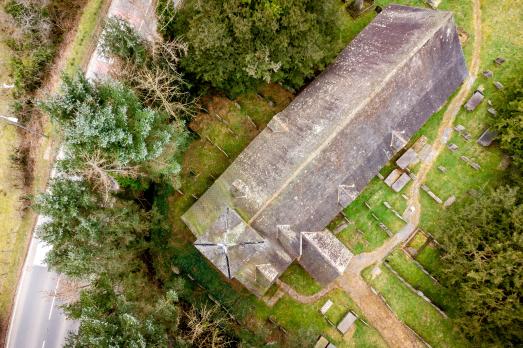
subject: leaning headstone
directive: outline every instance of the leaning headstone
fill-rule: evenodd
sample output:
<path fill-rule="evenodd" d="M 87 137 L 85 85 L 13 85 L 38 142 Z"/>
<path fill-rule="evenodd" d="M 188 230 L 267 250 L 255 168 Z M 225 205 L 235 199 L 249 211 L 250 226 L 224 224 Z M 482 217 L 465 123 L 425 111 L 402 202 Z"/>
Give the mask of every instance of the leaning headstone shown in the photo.
<path fill-rule="evenodd" d="M 427 191 L 427 194 L 435 201 L 439 204 L 442 204 L 442 202 L 441 198 L 440 198 L 435 194 L 431 191 Z"/>
<path fill-rule="evenodd" d="M 493 72 L 489 70 L 487 70 L 483 72 L 483 76 L 487 78 L 492 78 L 493 76 Z"/>
<path fill-rule="evenodd" d="M 417 163 L 418 159 L 417 153 L 411 148 L 410 147 L 396 162 L 396 164 L 402 169 L 404 169 L 410 165 L 413 164 Z"/>
<path fill-rule="evenodd" d="M 488 128 L 482 134 L 476 142 L 482 146 L 486 147 L 490 146 L 496 137 L 497 136 L 497 132 Z"/>
<path fill-rule="evenodd" d="M 380 173 L 378 172 L 377 176 L 380 180 L 384 180 L 384 176 Z"/>
<path fill-rule="evenodd" d="M 400 192 L 411 179 L 409 175 L 407 173 L 403 173 L 400 177 L 391 187 L 395 192 Z"/>
<path fill-rule="evenodd" d="M 398 169 L 394 169 L 387 177 L 384 181 L 384 182 L 387 186 L 391 187 L 396 180 L 401 176 L 402 172 L 402 171 Z"/>
<path fill-rule="evenodd" d="M 456 152 L 458 149 L 458 145 L 454 144 L 456 143 L 452 143 L 448 145 L 449 150 L 452 152 Z"/>
<path fill-rule="evenodd" d="M 447 168 L 443 166 L 439 165 L 441 166 L 438 166 L 438 170 L 443 173 L 446 173 L 447 172 Z"/>
<path fill-rule="evenodd" d="M 470 111 L 474 111 L 481 102 L 483 101 L 484 97 L 482 93 L 478 91 L 477 90 L 467 102 L 464 107 L 465 107 L 466 110 Z"/>
<path fill-rule="evenodd" d="M 501 57 L 497 57 L 494 61 L 495 64 L 500 65 L 501 65 L 506 62 L 506 59 L 505 59 Z"/>
<path fill-rule="evenodd" d="M 504 88 L 503 84 L 501 82 L 497 81 L 495 81 L 494 83 L 494 87 L 495 86 L 497 90 L 500 90 Z"/>
<path fill-rule="evenodd" d="M 497 114 L 497 112 L 494 108 L 490 107 L 487 109 L 487 112 L 494 116 L 498 115 Z"/>
<path fill-rule="evenodd" d="M 456 197 L 453 195 L 452 195 L 444 202 L 443 206 L 446 208 L 450 206 L 456 201 Z"/>
<path fill-rule="evenodd" d="M 487 101 L 487 105 L 490 106 L 492 106 L 493 105 L 491 100 L 489 98 Z"/>

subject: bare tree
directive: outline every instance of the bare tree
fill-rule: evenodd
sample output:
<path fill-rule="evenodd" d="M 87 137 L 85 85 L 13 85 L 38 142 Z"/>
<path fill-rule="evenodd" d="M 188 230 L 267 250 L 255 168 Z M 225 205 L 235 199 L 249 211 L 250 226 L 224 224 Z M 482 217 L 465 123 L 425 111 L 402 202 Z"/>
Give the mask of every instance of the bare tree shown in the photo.
<path fill-rule="evenodd" d="M 219 308 L 215 306 L 210 307 L 204 306 L 201 308 L 197 309 L 193 306 L 190 310 L 185 312 L 185 315 L 187 319 L 187 325 L 189 329 L 188 333 L 185 335 L 185 339 L 192 345 L 196 344 L 200 347 L 208 347 L 212 348 L 228 346 L 231 343 L 224 334 L 221 328 L 223 325 L 227 323 L 227 319 L 219 314 Z"/>
<path fill-rule="evenodd" d="M 99 150 L 92 153 L 85 153 L 79 156 L 80 161 L 83 165 L 79 174 L 87 180 L 92 183 L 95 189 L 100 191 L 104 197 L 105 202 L 108 202 L 110 197 L 110 193 L 118 191 L 120 188 L 114 177 L 116 175 L 136 178 L 139 174 L 139 168 L 136 166 L 120 166 L 104 158 L 101 152 Z"/>

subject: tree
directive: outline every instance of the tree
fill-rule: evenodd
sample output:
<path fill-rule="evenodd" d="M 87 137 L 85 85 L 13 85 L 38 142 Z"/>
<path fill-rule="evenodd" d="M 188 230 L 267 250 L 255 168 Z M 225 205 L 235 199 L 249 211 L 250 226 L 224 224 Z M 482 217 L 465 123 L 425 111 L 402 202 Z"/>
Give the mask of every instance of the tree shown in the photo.
<path fill-rule="evenodd" d="M 522 80 L 511 87 L 507 88 L 508 94 L 500 110 L 499 115 L 495 122 L 495 127 L 499 132 L 500 146 L 512 157 L 514 165 L 523 170 L 523 89 Z"/>
<path fill-rule="evenodd" d="M 523 277 L 521 273 L 523 266 L 523 194 L 519 188 L 501 187 L 454 211 L 450 210 L 445 217 L 440 232 L 443 237 L 442 241 L 445 246 L 445 253 L 443 257 L 443 268 L 442 281 L 454 291 L 460 300 L 459 314 L 456 320 L 462 331 L 477 345 L 507 347 L 518 346 L 523 343 L 523 307 L 521 303 L 523 296 Z"/>
<path fill-rule="evenodd" d="M 64 347 L 128 347 L 132 348 L 151 347 L 170 347 L 170 341 L 175 340 L 176 336 L 167 336 L 169 332 L 177 327 L 178 317 L 178 296 L 174 290 L 168 290 L 164 295 L 149 307 L 144 308 L 143 303 L 145 299 L 134 300 L 126 294 L 116 290 L 116 286 L 104 274 L 95 281 L 92 287 L 81 292 L 79 301 L 66 307 L 66 313 L 71 318 L 81 322 L 77 333 L 70 334 Z"/>
<path fill-rule="evenodd" d="M 111 18 L 106 21 L 102 35 L 101 46 L 103 54 L 109 57 L 116 58 L 119 63 L 117 68 L 113 71 L 118 79 L 123 80 L 135 90 L 146 105 L 158 108 L 166 112 L 172 119 L 180 122 L 192 114 L 193 103 L 187 91 L 188 86 L 178 70 L 179 59 L 187 54 L 187 45 L 180 40 L 162 41 L 151 43 L 145 41 L 139 35 L 128 23 L 121 19 Z"/>
<path fill-rule="evenodd" d="M 181 59 L 181 65 L 187 73 L 194 75 L 198 79 L 234 95 L 255 87 L 262 82 L 282 82 L 294 88 L 300 88 L 307 79 L 326 66 L 338 52 L 339 14 L 339 4 L 335 1 L 295 0 L 265 0 L 261 1 L 241 0 L 187 0 L 178 12 L 171 11 L 169 1 L 165 0 L 160 3 L 158 11 L 162 29 L 168 38 L 181 37 L 188 43 L 188 56 Z"/>
<path fill-rule="evenodd" d="M 73 278 L 86 279 L 94 275 L 105 273 L 115 278 L 143 269 L 145 266 L 141 258 L 147 248 L 146 238 L 150 229 L 150 215 L 142 210 L 133 201 L 115 200 L 108 206 L 102 197 L 85 181 L 62 178 L 57 178 L 51 182 L 48 192 L 42 194 L 36 198 L 34 207 L 37 211 L 51 219 L 40 227 L 38 234 L 41 239 L 53 247 L 47 255 L 48 264 L 59 272 Z"/>
<path fill-rule="evenodd" d="M 123 166 L 138 164 L 157 158 L 161 155 L 165 146 L 175 138 L 184 136 L 183 132 L 179 131 L 169 123 L 166 114 L 142 106 L 140 101 L 132 90 L 117 82 L 89 82 L 82 73 L 77 73 L 74 78 L 64 76 L 63 81 L 63 93 L 42 104 L 42 108 L 59 124 L 64 136 L 64 143 L 70 158 L 79 158 L 81 154 L 93 154 L 99 151 L 105 159 L 112 163 Z"/>

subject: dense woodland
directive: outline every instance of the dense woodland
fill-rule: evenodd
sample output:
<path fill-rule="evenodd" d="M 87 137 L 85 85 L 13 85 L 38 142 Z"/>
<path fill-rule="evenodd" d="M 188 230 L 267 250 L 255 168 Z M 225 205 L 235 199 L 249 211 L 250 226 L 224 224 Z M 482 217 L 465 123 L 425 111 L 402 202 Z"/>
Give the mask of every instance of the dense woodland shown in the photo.
<path fill-rule="evenodd" d="M 194 289 L 178 271 L 203 262 L 184 257 L 173 245 L 167 213 L 167 195 L 178 188 L 176 177 L 181 168 L 181 156 L 194 136 L 187 128 L 187 122 L 198 108 L 197 97 L 208 90 L 233 96 L 254 89 L 262 83 L 275 82 L 297 90 L 333 60 L 339 48 L 331 44 L 337 35 L 338 3 L 311 1 L 187 0 L 180 13 L 175 13 L 166 0 L 161 0 L 158 9 L 164 42 L 145 43 L 123 20 L 108 20 L 102 38 L 104 54 L 117 60 L 116 82 L 90 82 L 81 72 L 64 77 L 61 92 L 38 105 L 61 130 L 66 158 L 58 163 L 62 174 L 51 182 L 48 192 L 34 198 L 34 209 L 52 218 L 38 233 L 40 237 L 53 247 L 48 257 L 49 264 L 76 283 L 81 297 L 66 308 L 67 314 L 80 321 L 80 330 L 67 340 L 70 347 L 119 346 L 123 347 L 256 346 L 263 342 L 262 334 L 248 333 L 207 300 L 194 294 Z M 523 89 L 520 85 L 508 88 L 507 101 L 496 124 L 501 146 L 512 158 L 512 173 L 494 189 L 478 199 L 447 211 L 442 228 L 445 232 L 442 280 L 461 300 L 458 322 L 466 336 L 479 345 L 516 346 L 523 343 L 522 324 L 523 192 L 519 187 L 523 162 Z M 35 41 L 44 43 L 34 50 L 20 49 L 29 58 L 15 57 L 12 63 L 18 92 L 30 92 L 37 89 L 56 43 L 47 41 L 51 11 L 10 1 L 6 6 L 14 21 L 21 23 L 29 16 L 29 29 L 22 31 L 22 41 L 11 42 L 15 51 L 22 45 L 34 45 Z"/>

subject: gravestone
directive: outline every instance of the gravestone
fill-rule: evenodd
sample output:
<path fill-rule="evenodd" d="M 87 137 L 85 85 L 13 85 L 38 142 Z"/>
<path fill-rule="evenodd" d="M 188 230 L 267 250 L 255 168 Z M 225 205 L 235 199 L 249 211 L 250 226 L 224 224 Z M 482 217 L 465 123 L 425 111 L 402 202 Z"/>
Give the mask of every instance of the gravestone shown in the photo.
<path fill-rule="evenodd" d="M 427 0 L 426 3 L 433 9 L 437 9 L 441 2 L 441 0 Z"/>
<path fill-rule="evenodd" d="M 491 107 L 490 106 L 487 110 L 488 113 L 494 116 L 498 115 L 497 114 L 497 111 L 493 108 Z"/>
<path fill-rule="evenodd" d="M 411 148 L 406 151 L 396 162 L 397 165 L 402 169 L 404 169 L 410 165 L 418 162 L 418 157 L 416 152 Z"/>
<path fill-rule="evenodd" d="M 325 302 L 325 304 L 321 307 L 320 311 L 322 315 L 325 315 L 332 306 L 333 304 L 333 303 L 330 299 Z"/>
<path fill-rule="evenodd" d="M 493 76 L 493 72 L 489 70 L 487 70 L 483 72 L 483 76 L 487 78 L 492 78 Z"/>
<path fill-rule="evenodd" d="M 456 152 L 458 149 L 458 145 L 454 144 L 456 143 L 452 143 L 448 145 L 449 150 L 452 152 Z"/>
<path fill-rule="evenodd" d="M 446 173 L 447 172 L 447 168 L 443 166 L 439 165 L 441 166 L 438 166 L 438 170 L 443 173 Z"/>
<path fill-rule="evenodd" d="M 445 201 L 443 206 L 446 208 L 450 206 L 456 201 L 456 197 L 453 195 L 452 195 Z"/>
<path fill-rule="evenodd" d="M 402 172 L 402 171 L 398 169 L 394 169 L 387 177 L 384 181 L 384 182 L 387 186 L 391 187 L 394 182 L 401 176 Z"/>
<path fill-rule="evenodd" d="M 494 83 L 494 87 L 495 86 L 497 90 L 500 90 L 504 88 L 503 84 L 501 82 L 497 81 L 495 81 Z"/>
<path fill-rule="evenodd" d="M 497 136 L 497 132 L 488 128 L 482 134 L 476 142 L 482 146 L 486 147 L 490 146 L 496 137 Z"/>
<path fill-rule="evenodd" d="M 501 65 L 506 62 L 506 59 L 505 59 L 501 57 L 497 57 L 494 61 L 495 64 L 500 65 Z"/>
<path fill-rule="evenodd" d="M 481 102 L 483 101 L 484 97 L 482 93 L 478 91 L 477 90 L 467 102 L 464 106 L 467 111 L 474 111 Z"/>
<path fill-rule="evenodd" d="M 400 192 L 411 179 L 409 175 L 407 173 L 403 173 L 400 177 L 391 187 L 395 192 Z"/>
<path fill-rule="evenodd" d="M 465 130 L 465 127 L 463 125 L 459 124 L 455 126 L 454 129 L 459 133 Z"/>

